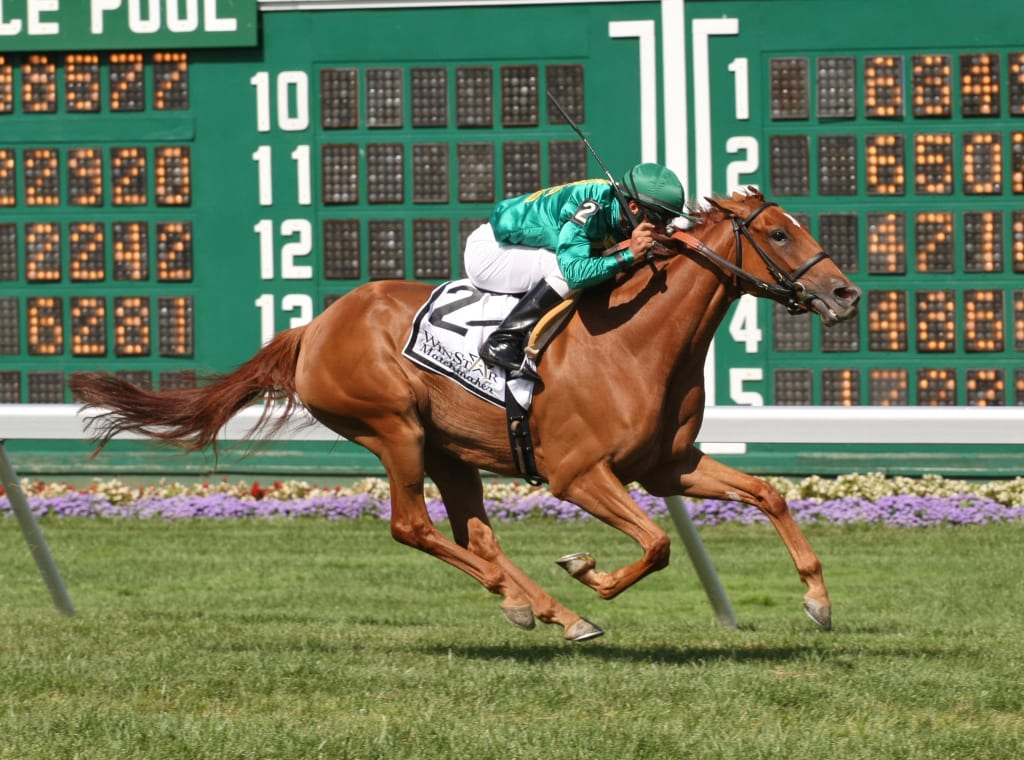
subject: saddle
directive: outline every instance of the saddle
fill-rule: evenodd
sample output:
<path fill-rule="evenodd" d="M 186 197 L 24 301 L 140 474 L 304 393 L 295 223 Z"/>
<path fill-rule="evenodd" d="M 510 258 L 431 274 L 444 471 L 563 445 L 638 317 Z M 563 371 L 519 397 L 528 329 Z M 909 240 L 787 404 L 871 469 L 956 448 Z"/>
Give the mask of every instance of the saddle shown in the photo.
<path fill-rule="evenodd" d="M 438 287 L 415 316 L 410 335 L 402 354 L 421 367 L 451 379 L 476 396 L 506 410 L 512 455 L 517 470 L 528 482 L 539 484 L 528 422 L 535 381 L 524 377 L 507 378 L 504 370 L 486 365 L 479 356 L 479 346 L 517 303 L 518 297 L 479 291 L 465 279 L 445 283 Z M 536 365 L 545 349 L 571 314 L 580 297 L 577 293 L 558 304 L 542 317 L 531 332 L 526 351 L 527 358 Z"/>
<path fill-rule="evenodd" d="M 565 322 L 571 315 L 578 302 L 581 291 L 575 291 L 552 308 L 540 319 L 531 332 L 525 352 L 527 358 L 536 364 L 544 350 Z"/>

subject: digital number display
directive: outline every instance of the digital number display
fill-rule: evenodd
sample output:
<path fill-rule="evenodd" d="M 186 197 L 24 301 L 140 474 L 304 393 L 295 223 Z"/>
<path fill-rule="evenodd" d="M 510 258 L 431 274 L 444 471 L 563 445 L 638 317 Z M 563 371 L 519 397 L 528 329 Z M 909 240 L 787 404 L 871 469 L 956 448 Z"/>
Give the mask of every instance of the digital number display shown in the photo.
<path fill-rule="evenodd" d="M 964 293 L 964 350 L 971 353 L 986 352 L 1001 352 L 1005 350 L 1004 335 L 1004 313 L 1003 292 L 994 290 L 969 290 Z"/>
<path fill-rule="evenodd" d="M 868 317 L 869 351 L 891 351 L 898 352 L 907 350 L 907 297 L 905 291 L 887 291 L 873 290 L 868 293 Z"/>
<path fill-rule="evenodd" d="M 916 194 L 949 195 L 953 193 L 953 146 L 952 135 L 939 133 L 925 133 L 914 135 L 914 174 L 915 190 Z"/>
<path fill-rule="evenodd" d="M 912 109 L 915 117 L 949 117 L 952 109 L 952 67 L 950 55 L 939 55 L 917 54 L 912 56 Z"/>
<path fill-rule="evenodd" d="M 25 225 L 25 278 L 29 281 L 45 281 L 56 282 L 62 279 L 61 239 L 60 226 L 53 223 L 30 223 Z"/>
<path fill-rule="evenodd" d="M 69 228 L 69 238 L 68 243 L 70 266 L 70 276 L 73 281 L 103 281 L 106 277 L 106 255 L 105 232 L 102 224 L 92 223 L 70 223 Z"/>
<path fill-rule="evenodd" d="M 855 369 L 835 369 L 822 371 L 822 390 L 823 396 L 822 403 L 826 405 L 841 406 L 852 406 L 860 403 L 860 372 Z"/>
<path fill-rule="evenodd" d="M 866 329 L 866 350 L 895 358 L 916 369 L 868 366 L 865 389 L 841 367 L 811 369 L 811 396 L 820 403 L 983 404 L 1024 402 L 1017 374 L 1012 389 L 1006 387 L 1007 370 L 1022 362 L 1006 352 L 1024 350 L 1020 299 L 991 282 L 969 278 L 997 278 L 1009 268 L 1018 277 L 1024 265 L 1024 51 L 908 49 L 846 56 L 831 54 L 771 57 L 766 75 L 771 97 L 767 134 L 770 192 L 784 197 L 787 210 L 810 210 L 812 230 L 830 253 L 834 247 L 854 251 L 843 265 L 865 289 L 866 321 L 852 330 Z M 858 335 L 787 324 L 774 330 L 778 360 L 800 364 L 803 354 L 841 351 L 860 343 Z M 856 262 L 861 239 L 866 268 L 858 279 Z M 949 364 L 935 365 L 933 356 L 950 357 Z M 840 233 L 838 208 L 846 216 Z M 1005 336 L 1015 334 L 1012 347 Z"/>
<path fill-rule="evenodd" d="M 17 356 L 20 352 L 21 347 L 20 336 L 19 303 L 17 298 L 11 297 L 1 297 L 0 302 L 0 355 L 7 356 Z"/>
<path fill-rule="evenodd" d="M 929 406 L 952 406 L 957 404 L 957 388 L 956 373 L 954 369 L 944 368 L 926 368 L 917 370 L 917 392 L 919 400 L 919 404 Z"/>
<path fill-rule="evenodd" d="M 76 356 L 101 356 L 106 354 L 107 348 L 106 325 L 106 302 L 103 297 L 73 297 L 70 302 L 71 330 L 71 353 Z"/>
<path fill-rule="evenodd" d="M 955 267 L 955 247 L 953 214 L 949 212 L 923 212 L 917 214 L 915 228 L 916 269 L 920 272 L 953 272 Z"/>
<path fill-rule="evenodd" d="M 1016 290 L 1012 294 L 1013 310 L 1012 314 L 1013 346 L 1015 351 L 1024 351 L 1024 291 Z"/>
<path fill-rule="evenodd" d="M 865 110 L 867 118 L 900 118 L 904 111 L 904 76 L 903 72 L 904 62 L 903 56 L 872 56 L 865 60 L 864 74 Z"/>
<path fill-rule="evenodd" d="M 140 281 L 149 279 L 149 228 L 147 222 L 114 222 L 113 227 L 113 265 L 114 279 Z"/>
<path fill-rule="evenodd" d="M 158 223 L 157 228 L 157 250 L 156 254 L 157 268 L 157 279 L 161 281 L 189 281 L 193 279 L 193 262 L 192 229 L 190 223 Z"/>
<path fill-rule="evenodd" d="M 871 135 L 867 137 L 866 168 L 867 193 L 874 195 L 903 195 L 905 191 L 904 146 L 903 135 Z"/>
<path fill-rule="evenodd" d="M 867 253 L 868 257 L 868 272 L 878 274 L 898 274 L 906 271 L 906 222 L 903 213 L 870 213 L 867 218 L 868 226 Z"/>
<path fill-rule="evenodd" d="M 15 152 L 11 149 L 0 149 L 0 206 L 13 206 L 17 203 L 16 166 Z"/>
<path fill-rule="evenodd" d="M 142 111 L 145 107 L 145 101 L 144 56 L 139 53 L 116 53 L 111 56 L 109 64 L 109 95 L 111 111 Z"/>
<path fill-rule="evenodd" d="M 715 10 L 696 4 L 686 13 L 696 23 L 670 29 L 655 10 L 654 77 L 637 39 L 610 4 L 535 4 L 514 18 L 484 2 L 441 52 L 426 41 L 451 30 L 452 16 L 432 9 L 338 12 L 289 3 L 285 11 L 259 13 L 261 32 L 242 50 L 219 45 L 210 29 L 193 49 L 174 49 L 175 31 L 162 28 L 135 48 L 107 37 L 81 49 L 9 36 L 0 60 L 0 398 L 26 402 L 66 398 L 65 381 L 71 372 L 102 368 L 154 388 L 188 386 L 200 370 L 227 370 L 280 330 L 304 323 L 334 299 L 369 279 L 402 278 L 431 282 L 459 276 L 465 239 L 504 197 L 600 174 L 593 158 L 545 94 L 553 93 L 617 174 L 642 154 L 684 170 L 691 199 L 755 184 L 793 215 L 865 292 L 859 318 L 831 328 L 763 301 L 716 339 L 716 403 L 815 404 L 1024 404 L 1024 125 L 1024 47 L 998 13 L 984 4 L 958 18 L 944 7 L 917 7 L 898 37 L 874 35 L 876 19 L 851 11 L 841 25 L 793 0 L 764 1 Z M 519 30 L 516 49 L 471 42 L 480 27 Z M 577 23 L 569 47 L 529 31 Z M 679 49 L 694 66 L 683 84 L 670 75 Z M 620 77 L 655 85 L 621 92 L 603 85 Z M 394 13 L 414 21 L 415 31 L 397 33 Z M 912 12 L 896 3 L 887 11 L 903 22 Z M 734 388 L 731 369 L 747 372 Z"/>
<path fill-rule="evenodd" d="M 178 296 L 176 297 L 162 297 L 158 299 L 159 321 L 159 349 L 161 357 L 190 356 L 194 353 L 194 310 L 192 297 Z"/>
<path fill-rule="evenodd" d="M 59 298 L 47 297 L 32 297 L 27 299 L 27 306 L 28 346 L 30 354 L 41 355 L 58 355 L 62 353 L 64 345 L 63 320 L 63 300 Z"/>
<path fill-rule="evenodd" d="M 908 372 L 904 369 L 886 369 L 872 368 L 869 374 L 870 397 L 869 404 L 878 406 L 903 405 L 908 405 Z"/>
<path fill-rule="evenodd" d="M 9 290 L 0 301 L 0 356 L 17 357 L 23 349 L 35 362 L 29 369 L 0 367 L 0 397 L 8 402 L 64 402 L 66 375 L 90 361 L 146 362 L 157 357 L 189 359 L 195 356 L 194 295 L 175 292 L 194 283 L 193 183 L 191 129 L 182 129 L 171 112 L 187 112 L 192 101 L 187 52 L 84 52 L 0 55 L 0 113 L 12 117 L 0 134 L 0 276 Z M 158 364 L 120 369 L 145 385 L 161 374 Z M 133 121 L 141 110 L 164 113 L 161 129 L 153 132 L 152 122 Z M 59 129 L 57 123 L 80 118 L 75 130 Z M 176 369 L 172 382 L 187 382 L 188 373 Z"/>
<path fill-rule="evenodd" d="M 23 151 L 25 194 L 25 203 L 30 206 L 56 206 L 61 204 L 60 187 L 60 170 L 59 151 L 55 149 L 34 148 Z"/>
<path fill-rule="evenodd" d="M 158 111 L 185 110 L 189 108 L 190 100 L 189 66 L 187 52 L 156 52 L 153 56 L 153 108 Z"/>
<path fill-rule="evenodd" d="M 968 405 L 985 406 L 995 405 L 1000 406 L 1006 405 L 1006 387 L 1004 371 L 997 369 L 968 369 L 966 373 L 966 389 L 967 401 Z"/>
<path fill-rule="evenodd" d="M 963 167 L 964 171 L 964 193 L 976 195 L 993 195 L 1000 194 L 1003 188 L 1002 165 L 1002 141 L 999 133 L 977 133 L 971 132 L 964 135 Z"/>
<path fill-rule="evenodd" d="M 25 113 L 57 112 L 56 64 L 46 55 L 34 54 L 28 56 L 22 64 L 21 69 L 22 109 Z"/>
<path fill-rule="evenodd" d="M 67 151 L 67 163 L 68 171 L 67 184 L 70 204 L 82 206 L 102 206 L 104 201 L 103 154 L 101 148 L 80 148 Z"/>
<path fill-rule="evenodd" d="M 187 206 L 191 204 L 191 152 L 187 146 L 175 146 L 171 147 L 158 147 L 155 151 L 155 195 L 156 203 L 161 206 Z"/>
<path fill-rule="evenodd" d="M 981 53 L 979 54 L 965 54 L 960 56 L 962 113 L 966 116 L 997 116 L 1000 112 L 1000 56 L 995 54 Z"/>
<path fill-rule="evenodd" d="M 101 110 L 100 57 L 96 54 L 73 54 L 67 56 L 65 67 L 66 86 L 65 91 L 65 104 L 68 112 L 96 112 Z"/>
<path fill-rule="evenodd" d="M 921 291 L 916 294 L 917 350 L 924 353 L 951 352 L 955 350 L 957 329 L 955 320 L 956 306 L 956 293 L 950 290 L 940 291 Z"/>
<path fill-rule="evenodd" d="M 6 56 L 0 54 L 0 113 L 12 113 L 14 104 L 14 71 L 12 66 L 8 61 Z"/>
<path fill-rule="evenodd" d="M 144 297 L 129 296 L 114 298 L 114 339 L 115 353 L 119 356 L 127 357 L 134 356 L 148 356 L 151 350 L 150 311 L 149 299 Z"/>
<path fill-rule="evenodd" d="M 122 206 L 126 205 L 139 206 L 146 205 L 148 196 L 147 155 L 144 147 L 113 147 L 111 151 L 111 169 L 112 201 L 114 205 Z"/>

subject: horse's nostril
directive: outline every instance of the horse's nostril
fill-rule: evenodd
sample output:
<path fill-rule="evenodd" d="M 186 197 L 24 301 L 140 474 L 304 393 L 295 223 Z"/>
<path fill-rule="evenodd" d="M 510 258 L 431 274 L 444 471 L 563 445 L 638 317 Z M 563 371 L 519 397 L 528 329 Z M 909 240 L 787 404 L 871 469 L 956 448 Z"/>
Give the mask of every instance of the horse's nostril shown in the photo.
<path fill-rule="evenodd" d="M 861 295 L 861 289 L 855 286 L 844 286 L 833 289 L 833 295 L 838 301 L 853 304 L 857 303 Z"/>

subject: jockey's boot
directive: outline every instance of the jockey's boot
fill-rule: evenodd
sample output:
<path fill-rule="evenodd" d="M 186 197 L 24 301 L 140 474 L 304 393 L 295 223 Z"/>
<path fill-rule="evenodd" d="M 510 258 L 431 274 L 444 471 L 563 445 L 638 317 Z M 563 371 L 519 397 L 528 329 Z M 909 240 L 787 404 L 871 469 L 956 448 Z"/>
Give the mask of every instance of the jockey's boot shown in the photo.
<path fill-rule="evenodd" d="M 562 298 L 544 279 L 525 294 L 489 337 L 481 345 L 480 356 L 488 364 L 501 367 L 511 372 L 519 372 L 536 380 L 536 375 L 524 368 L 525 348 L 531 331 L 544 314 L 560 302 Z"/>

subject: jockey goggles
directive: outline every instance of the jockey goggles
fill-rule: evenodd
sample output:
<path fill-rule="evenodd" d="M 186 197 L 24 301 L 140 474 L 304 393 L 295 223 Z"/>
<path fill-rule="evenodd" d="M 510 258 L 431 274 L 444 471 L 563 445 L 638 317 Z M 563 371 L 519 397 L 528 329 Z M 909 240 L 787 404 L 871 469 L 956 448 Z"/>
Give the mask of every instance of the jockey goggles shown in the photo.
<path fill-rule="evenodd" d="M 664 226 L 683 213 L 685 194 L 677 176 L 665 167 L 651 163 L 643 163 L 635 166 L 623 176 L 621 186 L 625 197 L 634 201 L 638 204 L 648 220 L 657 226 Z"/>

